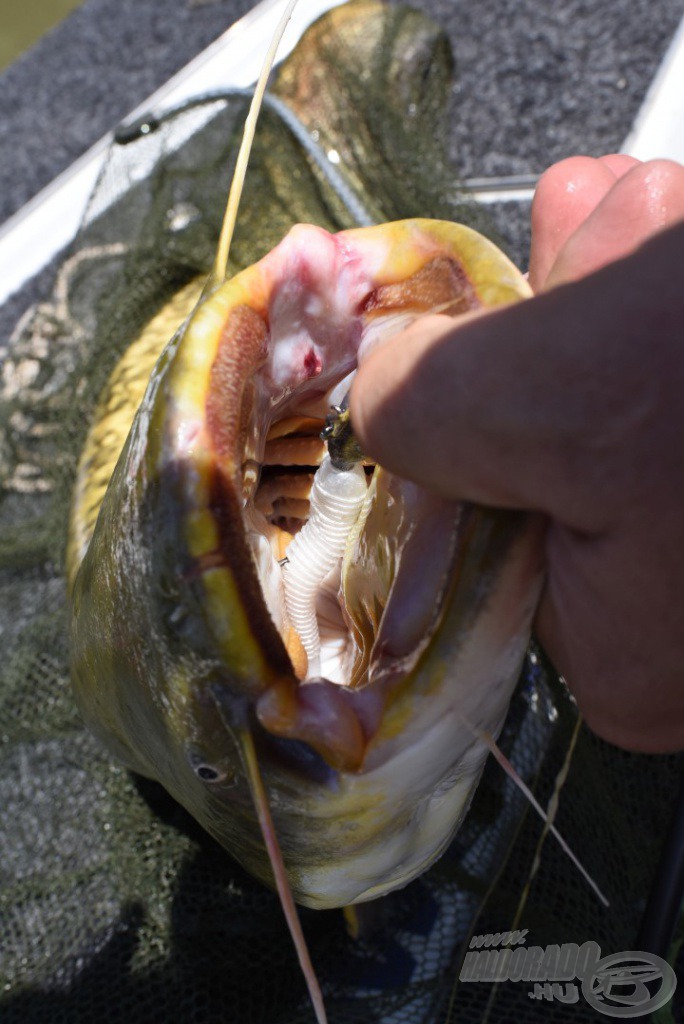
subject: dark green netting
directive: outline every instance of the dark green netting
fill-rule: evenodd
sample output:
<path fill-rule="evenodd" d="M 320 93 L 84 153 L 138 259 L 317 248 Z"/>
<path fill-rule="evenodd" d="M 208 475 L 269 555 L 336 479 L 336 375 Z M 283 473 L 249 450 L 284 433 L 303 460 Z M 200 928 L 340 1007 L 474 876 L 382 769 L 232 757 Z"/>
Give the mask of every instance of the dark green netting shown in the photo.
<path fill-rule="evenodd" d="M 66 522 L 76 463 L 95 404 L 115 362 L 154 312 L 184 283 L 209 267 L 246 108 L 244 96 L 207 99 L 161 119 L 155 130 L 112 148 L 83 226 L 60 271 L 50 300 L 30 311 L 18 326 L 4 369 L 0 411 L 0 760 L 0 1019 L 3 1024 L 78 1024 L 98 1021 L 131 1024 L 304 1024 L 314 1019 L 276 897 L 244 873 L 157 785 L 135 778 L 115 763 L 82 728 L 69 690 L 64 565 Z M 297 123 L 272 103 L 262 115 L 235 240 L 234 267 L 247 266 L 274 245 L 294 222 L 310 220 L 334 231 L 365 219 L 380 221 L 415 215 L 479 221 L 478 210 L 460 201 L 441 148 L 452 64 L 447 44 L 438 30 L 417 13 L 360 2 L 335 31 L 324 21 L 276 79 L 274 94 L 296 111 Z M 586 1004 L 535 1003 L 524 984 L 457 984 L 460 959 L 472 933 L 504 931 L 515 924 L 542 825 L 496 764 L 489 764 L 470 813 L 451 850 L 431 872 L 371 910 L 366 939 L 349 939 L 340 913 L 303 911 L 302 918 L 333 1024 L 430 1024 L 446 1021 L 585 1021 L 591 1014 Z M 531 943 L 597 940 L 605 954 L 633 948 L 681 773 L 680 758 L 627 755 L 602 743 L 582 728 L 561 796 L 557 824 L 612 903 L 607 911 L 552 840 L 547 839 L 520 920 Z M 501 743 L 543 804 L 550 798 L 575 725 L 575 710 L 561 684 L 537 654 L 530 654 Z"/>

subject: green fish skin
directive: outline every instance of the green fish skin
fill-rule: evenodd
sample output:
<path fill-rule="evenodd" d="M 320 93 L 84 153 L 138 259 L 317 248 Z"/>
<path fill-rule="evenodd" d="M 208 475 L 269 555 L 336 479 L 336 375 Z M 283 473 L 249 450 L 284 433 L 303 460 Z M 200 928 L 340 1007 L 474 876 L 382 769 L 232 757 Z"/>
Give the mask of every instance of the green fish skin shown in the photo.
<path fill-rule="evenodd" d="M 467 228 L 445 222 L 414 220 L 332 234 L 300 224 L 266 257 L 206 296 L 160 354 L 101 503 L 89 501 L 87 473 L 93 458 L 92 437 L 83 460 L 71 530 L 72 676 L 76 699 L 91 730 L 132 770 L 158 780 L 249 871 L 272 886 L 273 874 L 256 811 L 244 737 L 251 736 L 293 894 L 301 904 L 323 909 L 368 900 L 411 881 L 440 855 L 463 819 L 488 754 L 476 731 L 498 734 L 525 654 L 543 577 L 540 522 L 516 513 L 447 504 L 376 467 L 368 469 L 369 492 L 340 564 L 342 679 L 309 678 L 283 608 L 281 559 L 293 519 L 263 512 L 260 491 L 268 479 L 304 480 L 325 453 L 317 435 L 363 351 L 414 318 L 437 308 L 454 315 L 527 297 L 526 281 L 494 245 Z M 323 451 L 304 465 L 273 466 L 285 451 L 312 453 L 318 444 Z"/>

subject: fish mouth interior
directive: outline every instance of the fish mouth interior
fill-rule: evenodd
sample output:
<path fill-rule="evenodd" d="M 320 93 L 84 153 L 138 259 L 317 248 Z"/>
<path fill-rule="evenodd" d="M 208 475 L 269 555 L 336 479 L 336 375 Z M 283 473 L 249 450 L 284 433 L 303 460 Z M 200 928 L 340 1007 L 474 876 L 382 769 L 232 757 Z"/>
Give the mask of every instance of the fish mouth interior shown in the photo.
<path fill-rule="evenodd" d="M 270 591 L 262 584 L 269 609 L 276 620 L 296 674 L 302 679 L 312 676 L 312 663 L 296 627 L 287 614 L 285 593 L 286 577 L 292 578 L 292 567 L 288 554 L 293 539 L 300 534 L 309 521 L 311 510 L 311 493 L 315 476 L 327 454 L 327 447 L 320 437 L 325 421 L 318 417 L 287 417 L 273 425 L 266 438 L 264 456 L 249 518 L 254 524 L 261 515 L 266 523 L 262 536 L 267 535 L 282 578 L 274 583 L 270 574 Z M 320 580 L 314 604 L 320 640 L 320 665 L 317 674 L 339 684 L 348 684 L 354 676 L 354 664 L 360 655 L 350 626 L 341 584 L 343 558 L 339 556 L 333 569 Z M 364 470 L 370 484 L 375 467 L 368 461 Z"/>
<path fill-rule="evenodd" d="M 272 621 L 299 680 L 319 678 L 354 687 L 368 684 L 389 663 L 415 658 L 434 632 L 451 574 L 461 514 L 460 507 L 443 501 L 369 463 L 364 469 L 367 493 L 356 523 L 343 541 L 334 565 L 316 585 L 315 608 L 321 655 L 313 657 L 301 630 L 294 629 L 285 591 L 288 551 L 307 535 L 313 485 L 328 455 L 320 434 L 332 406 L 340 405 L 348 393 L 359 361 L 374 347 L 421 316 L 438 311 L 455 318 L 483 305 L 459 260 L 424 239 L 406 277 L 377 285 L 374 268 L 385 258 L 384 245 L 370 239 L 365 250 L 355 248 L 356 241 L 300 225 L 263 261 L 260 280 L 268 298 L 259 309 L 238 300 L 228 309 L 209 383 L 206 420 L 212 446 L 230 475 L 231 489 L 240 509 L 246 549 L 258 579 L 240 585 L 244 598 L 257 580 L 261 596 L 253 618 L 263 647 L 267 639 L 261 630 Z M 224 548 L 231 559 L 231 543 L 226 536 Z M 247 570 L 243 564 L 236 579 L 244 580 Z"/>
<path fill-rule="evenodd" d="M 360 335 L 353 330 L 348 350 L 337 354 L 337 369 L 331 372 L 324 353 L 322 371 L 296 383 L 279 402 L 264 401 L 258 387 L 242 463 L 243 521 L 266 605 L 288 653 L 296 676 L 301 680 L 319 678 L 354 687 L 367 685 L 387 663 L 415 658 L 439 621 L 455 549 L 461 508 L 434 497 L 411 482 L 392 476 L 366 459 L 362 464 L 368 490 L 362 511 L 340 557 L 318 585 L 314 608 L 320 637 L 320 663 L 313 664 L 286 608 L 285 577 L 290 570 L 288 552 L 294 539 L 303 533 L 311 512 L 311 493 L 315 476 L 327 455 L 327 446 L 320 436 L 331 407 L 339 405 L 348 392 L 356 370 L 357 353 L 412 322 L 421 313 L 410 309 L 376 317 Z"/>

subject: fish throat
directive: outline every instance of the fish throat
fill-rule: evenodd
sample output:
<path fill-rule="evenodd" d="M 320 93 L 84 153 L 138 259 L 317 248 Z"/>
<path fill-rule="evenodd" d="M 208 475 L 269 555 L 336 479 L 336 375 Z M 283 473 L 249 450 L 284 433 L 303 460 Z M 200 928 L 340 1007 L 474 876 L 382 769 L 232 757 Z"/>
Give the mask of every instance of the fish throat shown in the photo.
<path fill-rule="evenodd" d="M 390 658 L 407 658 L 425 639 L 426 628 L 436 623 L 454 553 L 455 511 L 361 458 L 346 465 L 329 459 L 322 436 L 331 407 L 341 408 L 360 359 L 377 343 L 421 315 L 437 310 L 456 316 L 483 305 L 461 263 L 427 240 L 390 256 L 398 266 L 376 273 L 388 257 L 373 239 L 373 229 L 331 236 L 316 227 L 297 228 L 261 265 L 270 286 L 264 305 L 229 304 L 208 373 L 205 415 L 208 454 L 202 451 L 198 461 L 212 466 L 214 481 L 207 490 L 202 471 L 195 473 L 197 501 L 187 514 L 189 546 L 212 587 L 216 571 L 230 572 L 261 645 L 275 660 L 280 642 L 294 674 L 300 682 L 321 678 L 355 688 L 367 685 Z M 441 536 L 431 532 L 432 557 L 427 558 L 426 539 L 420 521 L 442 526 Z M 396 577 L 416 569 L 420 558 L 422 583 Z M 418 588 L 423 606 L 401 600 Z M 202 515 L 201 497 L 209 490 L 208 518 Z M 383 642 L 383 657 L 374 657 L 379 636 Z M 188 453 L 194 459 L 195 436 L 191 436 Z M 211 616 L 217 607 L 211 598 L 206 604 Z M 390 601 L 397 603 L 382 627 Z"/>

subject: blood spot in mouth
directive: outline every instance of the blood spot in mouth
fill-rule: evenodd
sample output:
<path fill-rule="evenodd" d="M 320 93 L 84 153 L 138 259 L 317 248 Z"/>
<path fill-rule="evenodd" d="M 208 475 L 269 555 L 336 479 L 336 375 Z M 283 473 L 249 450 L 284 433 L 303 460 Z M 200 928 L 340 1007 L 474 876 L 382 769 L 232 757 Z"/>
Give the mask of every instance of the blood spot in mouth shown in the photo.
<path fill-rule="evenodd" d="M 304 373 L 306 378 L 311 378 L 320 374 L 322 367 L 322 360 L 313 347 L 309 348 L 309 349 L 304 357 L 303 364 Z"/>

